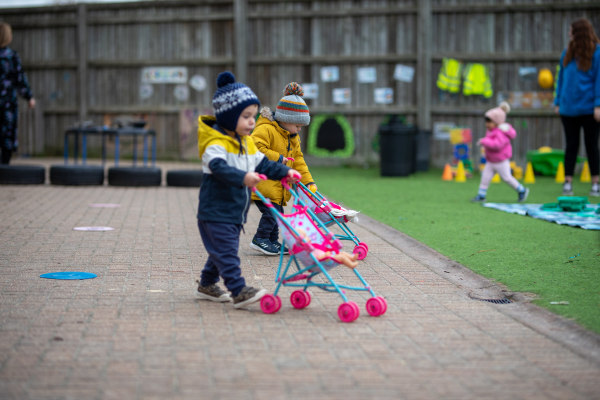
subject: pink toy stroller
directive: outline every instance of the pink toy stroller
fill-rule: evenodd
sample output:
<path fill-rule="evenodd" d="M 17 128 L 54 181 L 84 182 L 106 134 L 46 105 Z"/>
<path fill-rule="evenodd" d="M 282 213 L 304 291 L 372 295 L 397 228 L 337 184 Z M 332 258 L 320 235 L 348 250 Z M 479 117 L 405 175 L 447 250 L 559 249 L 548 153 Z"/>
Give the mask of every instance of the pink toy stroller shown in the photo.
<path fill-rule="evenodd" d="M 291 214 L 282 214 L 275 209 L 270 201 L 254 188 L 252 189 L 272 212 L 280 227 L 284 243 L 289 248 L 290 258 L 284 264 L 284 256 L 282 250 L 275 280 L 277 285 L 273 294 L 267 294 L 263 296 L 260 303 L 262 311 L 266 313 L 275 313 L 280 310 L 282 303 L 278 293 L 282 286 L 302 288 L 291 292 L 290 301 L 294 308 L 301 309 L 307 307 L 311 301 L 311 296 L 307 289 L 315 287 L 330 292 L 336 292 L 342 297 L 343 302 L 338 308 L 338 316 L 342 322 L 351 322 L 357 319 L 360 313 L 358 305 L 348 299 L 344 290 L 367 291 L 371 296 L 366 303 L 367 312 L 372 316 L 381 316 L 387 311 L 387 302 L 383 297 L 377 296 L 355 267 L 352 269 L 362 286 L 351 286 L 336 283 L 328 271 L 340 265 L 334 257 L 340 254 L 341 246 L 340 242 L 300 198 L 298 192 L 287 185 L 285 178 L 282 183 L 292 194 L 295 199 L 294 206 L 295 212 Z M 323 276 L 318 283 L 312 279 L 319 275 Z"/>
<path fill-rule="evenodd" d="M 368 247 L 366 243 L 360 241 L 359 239 L 349 227 L 347 223 L 358 214 L 355 210 L 352 215 L 345 209 L 339 205 L 327 200 L 324 195 L 317 191 L 313 193 L 303 183 L 299 182 L 294 186 L 297 191 L 298 197 L 294 198 L 294 204 L 299 199 L 310 208 L 314 215 L 326 226 L 336 225 L 342 230 L 343 234 L 336 234 L 335 237 L 342 240 L 351 240 L 355 245 L 353 253 L 357 254 L 358 259 L 361 260 L 365 258 L 368 252 Z"/>

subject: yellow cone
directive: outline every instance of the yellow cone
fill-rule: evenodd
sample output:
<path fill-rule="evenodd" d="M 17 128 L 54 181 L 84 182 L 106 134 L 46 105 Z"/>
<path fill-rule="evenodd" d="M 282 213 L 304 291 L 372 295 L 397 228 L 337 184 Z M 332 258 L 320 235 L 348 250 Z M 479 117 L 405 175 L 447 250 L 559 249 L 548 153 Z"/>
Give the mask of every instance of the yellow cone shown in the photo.
<path fill-rule="evenodd" d="M 564 183 L 565 179 L 565 175 L 564 166 L 563 161 L 559 162 L 555 178 L 555 182 L 558 183 Z"/>
<path fill-rule="evenodd" d="M 457 182 L 466 182 L 466 176 L 464 166 L 462 161 L 459 161 L 457 167 L 456 175 L 455 180 Z"/>
<path fill-rule="evenodd" d="M 446 164 L 444 168 L 442 176 L 442 180 L 447 181 L 452 181 L 453 179 L 453 177 L 450 165 L 448 164 Z"/>
<path fill-rule="evenodd" d="M 525 176 L 524 179 L 524 183 L 530 184 L 534 184 L 535 182 L 535 178 L 531 162 L 528 162 L 526 168 Z"/>
<path fill-rule="evenodd" d="M 501 178 L 500 178 L 499 174 L 495 173 L 491 181 L 493 183 L 499 183 L 501 182 Z"/>
<path fill-rule="evenodd" d="M 584 164 L 583 169 L 581 173 L 580 180 L 580 182 L 587 183 L 591 182 L 591 176 L 588 161 L 585 161 Z"/>

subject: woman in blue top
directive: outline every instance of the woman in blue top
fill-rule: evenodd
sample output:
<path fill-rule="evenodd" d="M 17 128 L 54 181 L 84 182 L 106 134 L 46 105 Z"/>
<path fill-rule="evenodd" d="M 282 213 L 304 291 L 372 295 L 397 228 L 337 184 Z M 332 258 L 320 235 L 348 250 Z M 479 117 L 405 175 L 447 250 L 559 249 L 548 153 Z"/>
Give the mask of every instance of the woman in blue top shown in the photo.
<path fill-rule="evenodd" d="M 581 127 L 584 132 L 584 139 L 592 180 L 591 196 L 600 196 L 599 180 L 600 160 L 600 153 L 598 144 L 600 125 L 600 40 L 597 36 L 590 22 L 585 19 L 578 19 L 571 24 L 569 31 L 569 42 L 568 46 L 561 55 L 560 66 L 555 95 L 555 110 L 560 116 L 564 128 L 566 143 L 564 162 L 565 174 L 565 182 L 563 188 L 563 195 L 573 195 L 572 181 L 579 145 Z"/>
<path fill-rule="evenodd" d="M 18 101 L 17 94 L 26 99 L 30 108 L 35 107 L 35 101 L 24 72 L 18 54 L 8 46 L 12 41 L 12 30 L 10 25 L 6 23 L 0 23 L 0 104 L 1 108 L 0 113 L 0 164 L 9 164 L 12 153 L 18 148 L 17 131 L 18 109 Z"/>

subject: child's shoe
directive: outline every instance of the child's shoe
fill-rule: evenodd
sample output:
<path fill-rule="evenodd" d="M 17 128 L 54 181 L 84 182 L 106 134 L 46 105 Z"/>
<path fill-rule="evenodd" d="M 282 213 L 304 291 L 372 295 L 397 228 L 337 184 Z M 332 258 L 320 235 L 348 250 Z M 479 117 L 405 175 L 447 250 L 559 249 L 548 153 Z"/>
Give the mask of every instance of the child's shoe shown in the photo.
<path fill-rule="evenodd" d="M 272 242 L 268 239 L 264 238 L 260 238 L 254 237 L 250 245 L 251 248 L 261 252 L 267 255 L 274 256 L 279 254 L 279 248 L 275 247 Z"/>
<path fill-rule="evenodd" d="M 597 183 L 593 183 L 595 184 L 592 184 L 591 190 L 589 194 L 594 197 L 600 197 L 600 185 Z"/>
<path fill-rule="evenodd" d="M 518 202 L 524 202 L 527 198 L 530 191 L 530 189 L 529 188 L 525 188 L 524 190 L 518 193 Z"/>
<path fill-rule="evenodd" d="M 276 248 L 278 253 L 282 252 L 281 251 L 282 244 L 277 241 L 274 241 L 270 243 Z M 289 255 L 289 251 L 287 247 L 284 246 L 283 249 L 283 254 L 285 255 Z"/>
<path fill-rule="evenodd" d="M 479 193 L 478 195 L 471 199 L 471 202 L 484 202 L 486 198 L 485 197 L 480 195 Z"/>
<path fill-rule="evenodd" d="M 214 284 L 207 286 L 201 286 L 200 281 L 196 281 L 198 284 L 197 295 L 199 298 L 209 300 L 215 302 L 227 302 L 231 301 L 231 295 L 220 288 L 220 287 Z"/>
<path fill-rule="evenodd" d="M 571 195 L 573 195 L 573 191 L 572 184 L 571 182 L 565 182 L 563 185 L 563 187 L 562 194 L 566 196 Z"/>
<path fill-rule="evenodd" d="M 249 286 L 245 286 L 238 295 L 233 298 L 233 306 L 236 308 L 241 308 L 245 306 L 260 300 L 267 292 L 266 289 L 257 289 Z"/>

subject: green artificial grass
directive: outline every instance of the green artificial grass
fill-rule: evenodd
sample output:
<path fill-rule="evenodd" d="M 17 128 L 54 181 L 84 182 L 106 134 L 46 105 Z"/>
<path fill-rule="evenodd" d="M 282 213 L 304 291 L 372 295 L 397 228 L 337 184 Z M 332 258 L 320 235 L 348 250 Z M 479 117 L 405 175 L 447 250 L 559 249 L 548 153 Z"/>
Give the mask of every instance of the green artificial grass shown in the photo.
<path fill-rule="evenodd" d="M 487 208 L 469 200 L 476 195 L 480 176 L 477 174 L 463 183 L 441 180 L 441 169 L 417 173 L 407 177 L 380 177 L 379 169 L 312 167 L 311 171 L 322 194 L 350 208 L 355 209 L 412 237 L 483 276 L 504 284 L 510 291 L 531 293 L 535 295 L 534 303 L 573 320 L 593 331 L 600 333 L 600 232 L 571 227 Z M 536 177 L 536 183 L 527 185 L 531 190 L 527 203 L 552 203 L 561 195 L 562 186 L 551 177 Z M 501 203 L 517 203 L 517 193 L 505 183 L 493 183 L 488 190 L 487 201 Z M 591 184 L 575 181 L 574 188 L 576 195 L 587 196 Z M 590 203 L 598 203 L 599 199 L 590 197 Z M 550 302 L 569 303 L 555 305 Z"/>

